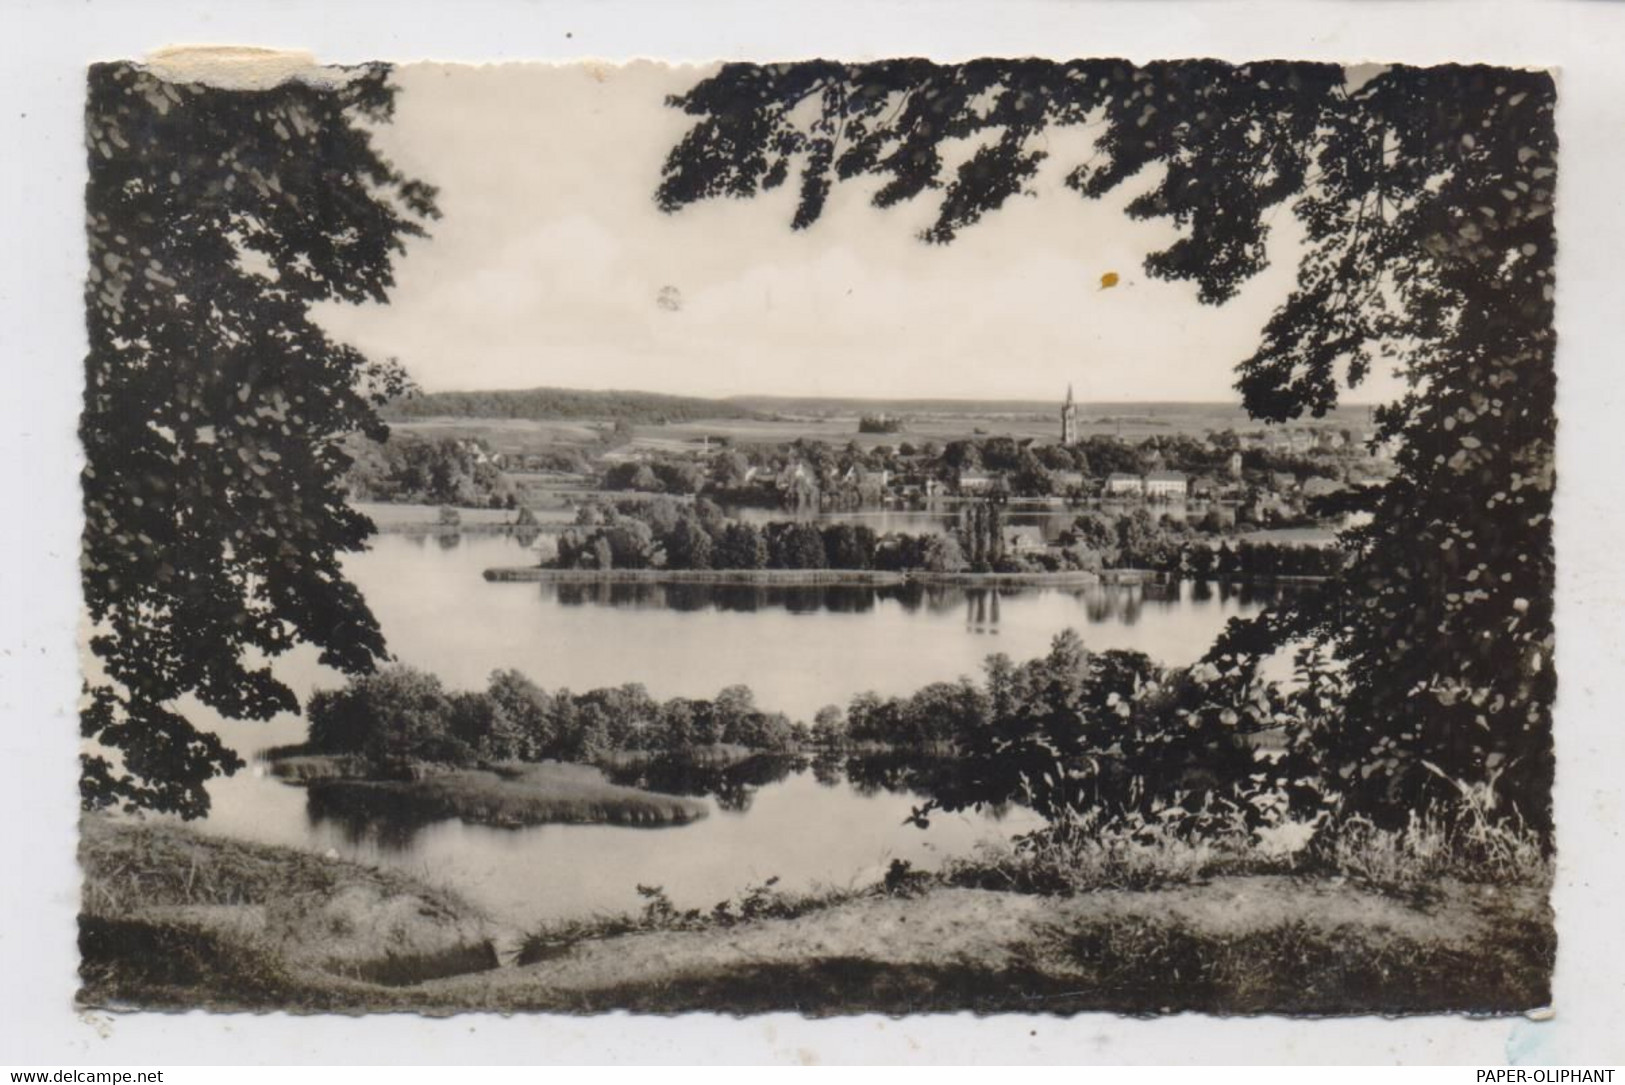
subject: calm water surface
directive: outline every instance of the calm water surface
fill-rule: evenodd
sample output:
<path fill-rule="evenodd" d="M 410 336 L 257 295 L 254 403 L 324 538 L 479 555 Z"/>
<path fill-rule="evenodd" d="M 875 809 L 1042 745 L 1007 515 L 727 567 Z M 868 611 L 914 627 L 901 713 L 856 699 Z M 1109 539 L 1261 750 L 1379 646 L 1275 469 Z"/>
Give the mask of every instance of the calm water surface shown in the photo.
<path fill-rule="evenodd" d="M 401 661 L 436 673 L 449 688 L 480 688 L 494 668 L 516 668 L 546 687 L 581 690 L 636 681 L 658 698 L 710 696 L 729 684 L 748 684 L 762 707 L 806 720 L 824 703 L 844 704 L 854 693 L 906 694 L 930 682 L 977 674 L 986 655 L 1001 651 L 1018 660 L 1042 654 L 1057 631 L 1072 626 L 1092 649 L 1137 648 L 1170 665 L 1195 660 L 1229 618 L 1256 612 L 1263 600 L 1197 586 L 1099 586 L 1082 589 L 744 588 L 697 585 L 564 585 L 485 582 L 484 568 L 528 563 L 525 548 L 513 538 L 484 536 L 424 538 L 389 534 L 346 563 Z M 748 787 L 746 801 L 709 799 L 711 816 L 689 825 L 657 829 L 573 825 L 501 830 L 448 821 L 409 830 L 328 819 L 309 809 L 305 792 L 251 769 L 211 785 L 216 807 L 204 828 L 243 838 L 315 849 L 406 870 L 452 888 L 515 924 L 638 908 L 637 884 L 664 886 L 680 907 L 706 907 L 776 875 L 787 889 L 874 881 L 894 857 L 925 867 L 1037 826 L 1027 810 L 937 817 L 925 832 L 903 822 L 922 796 L 851 782 L 844 773 L 800 766 Z M 304 739 L 304 720 L 283 716 L 266 724 L 217 722 L 217 729 L 241 751 Z M 300 693 L 342 682 L 302 650 L 277 665 Z"/>

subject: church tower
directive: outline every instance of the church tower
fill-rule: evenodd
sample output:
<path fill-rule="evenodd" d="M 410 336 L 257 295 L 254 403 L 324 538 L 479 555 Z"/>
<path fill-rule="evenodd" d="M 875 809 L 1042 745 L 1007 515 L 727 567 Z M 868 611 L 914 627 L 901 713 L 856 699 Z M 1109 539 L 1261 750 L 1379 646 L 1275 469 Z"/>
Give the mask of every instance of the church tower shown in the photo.
<path fill-rule="evenodd" d="M 1074 400 L 1072 386 L 1069 382 L 1066 399 L 1061 409 L 1061 443 L 1066 446 L 1074 445 L 1078 439 L 1077 408 Z"/>

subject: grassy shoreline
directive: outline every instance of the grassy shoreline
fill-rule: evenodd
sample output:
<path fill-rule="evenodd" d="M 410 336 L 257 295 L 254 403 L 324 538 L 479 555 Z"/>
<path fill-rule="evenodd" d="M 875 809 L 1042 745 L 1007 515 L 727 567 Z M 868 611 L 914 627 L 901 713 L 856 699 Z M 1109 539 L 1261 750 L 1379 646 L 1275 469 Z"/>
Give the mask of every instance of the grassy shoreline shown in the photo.
<path fill-rule="evenodd" d="M 1514 1013 L 1547 1004 L 1555 937 L 1544 885 L 1434 879 L 1425 894 L 1396 893 L 1334 877 L 1221 873 L 1149 889 L 1103 888 L 1063 896 L 1004 891 L 912 873 L 866 889 L 782 897 L 752 890 L 731 910 L 680 914 L 655 897 L 642 916 L 532 932 L 511 966 L 498 968 L 498 944 L 515 940 L 458 897 L 403 875 L 287 849 L 210 838 L 177 824 L 85 818 L 81 851 L 87 884 L 81 918 L 82 1005 L 104 1008 L 282 1009 L 296 1012 L 413 1010 L 437 1014 L 471 1010 L 576 1012 L 797 1012 L 808 1015 L 943 1011 L 1071 1013 L 1086 1011 L 1328 1014 L 1434 1012 Z"/>
<path fill-rule="evenodd" d="M 652 827 L 685 824 L 708 816 L 709 805 L 693 799 L 609 783 L 596 768 L 585 765 L 542 763 L 487 769 L 455 769 L 414 780 L 326 779 L 309 782 L 313 802 L 329 813 L 416 823 L 456 818 L 470 824 L 515 828 L 548 824 L 603 824 Z"/>
<path fill-rule="evenodd" d="M 413 779 L 380 778 L 361 755 L 308 753 L 300 746 L 263 754 L 272 774 L 290 784 L 305 786 L 325 814 L 416 824 L 455 817 L 466 823 L 511 828 L 548 824 L 607 824 L 631 826 L 682 825 L 709 815 L 709 807 L 701 801 L 608 782 L 600 769 L 589 765 L 554 762 L 508 763 L 476 768 L 429 767 Z"/>

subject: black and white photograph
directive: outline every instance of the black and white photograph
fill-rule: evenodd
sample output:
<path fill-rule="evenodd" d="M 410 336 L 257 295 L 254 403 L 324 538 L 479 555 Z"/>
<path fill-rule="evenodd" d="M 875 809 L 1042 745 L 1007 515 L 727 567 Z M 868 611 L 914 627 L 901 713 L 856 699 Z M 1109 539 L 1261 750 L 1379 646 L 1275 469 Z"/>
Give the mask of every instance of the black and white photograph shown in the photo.
<path fill-rule="evenodd" d="M 1528 1012 L 1552 1003 L 1555 306 L 1556 79 L 1542 67 L 1084 57 L 658 63 L 288 65 L 238 50 L 99 62 L 86 71 L 82 614 L 80 1004 L 91 1009 L 609 1013 L 1308 1015 Z"/>

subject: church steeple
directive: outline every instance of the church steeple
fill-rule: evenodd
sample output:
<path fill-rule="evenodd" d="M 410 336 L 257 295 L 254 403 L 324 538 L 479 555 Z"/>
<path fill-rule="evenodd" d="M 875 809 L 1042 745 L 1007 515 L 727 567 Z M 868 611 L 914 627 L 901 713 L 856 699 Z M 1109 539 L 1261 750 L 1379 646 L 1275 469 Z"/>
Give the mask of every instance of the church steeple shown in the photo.
<path fill-rule="evenodd" d="M 1078 439 L 1077 410 L 1074 399 L 1072 383 L 1069 382 L 1065 401 L 1061 410 L 1061 444 L 1069 446 L 1076 443 Z"/>

